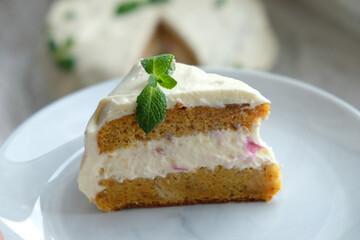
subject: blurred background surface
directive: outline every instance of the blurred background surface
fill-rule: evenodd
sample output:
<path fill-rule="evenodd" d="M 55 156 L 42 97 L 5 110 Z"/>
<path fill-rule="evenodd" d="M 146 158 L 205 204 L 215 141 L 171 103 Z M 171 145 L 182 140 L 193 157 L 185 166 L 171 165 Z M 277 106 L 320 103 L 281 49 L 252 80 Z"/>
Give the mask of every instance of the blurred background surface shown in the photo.
<path fill-rule="evenodd" d="M 327 1 L 295 0 L 291 1 L 283 0 L 265 0 L 264 3 L 273 29 L 278 39 L 280 48 L 276 63 L 269 71 L 292 77 L 312 84 L 328 91 L 350 103 L 358 109 L 360 108 L 360 2 L 356 0 L 331 0 Z M 0 145 L 20 123 L 43 106 L 47 105 L 51 100 L 43 97 L 38 93 L 29 90 L 37 81 L 33 79 L 32 73 L 37 66 L 36 50 L 44 35 L 46 13 L 52 1 L 46 0 L 0 0 L 0 141 Z"/>

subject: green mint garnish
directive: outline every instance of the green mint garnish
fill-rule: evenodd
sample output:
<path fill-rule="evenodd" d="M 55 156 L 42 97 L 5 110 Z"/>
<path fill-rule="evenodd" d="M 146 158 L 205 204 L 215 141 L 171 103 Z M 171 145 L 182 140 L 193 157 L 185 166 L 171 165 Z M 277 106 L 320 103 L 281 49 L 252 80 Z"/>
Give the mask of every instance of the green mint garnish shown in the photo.
<path fill-rule="evenodd" d="M 65 41 L 64 46 L 64 50 L 69 50 L 74 44 L 74 42 L 72 38 L 69 38 Z"/>
<path fill-rule="evenodd" d="M 147 1 L 151 4 L 164 3 L 169 2 L 169 0 L 149 0 Z"/>
<path fill-rule="evenodd" d="M 60 60 L 57 62 L 59 66 L 63 68 L 64 69 L 68 70 L 72 70 L 74 68 L 75 64 L 75 60 L 73 58 L 69 57 L 70 58 L 65 58 Z"/>
<path fill-rule="evenodd" d="M 116 14 L 120 15 L 123 14 L 130 12 L 137 9 L 138 8 L 142 5 L 142 3 L 134 1 L 135 2 L 128 2 L 122 3 L 119 5 L 118 6 L 116 10 Z"/>
<path fill-rule="evenodd" d="M 157 76 L 153 74 L 150 74 L 148 81 L 148 85 L 153 86 L 151 87 L 156 87 L 157 85 L 157 80 L 156 82 Z"/>
<path fill-rule="evenodd" d="M 148 134 L 161 122 L 162 122 L 166 113 L 167 104 L 166 103 L 166 97 L 165 95 L 158 86 L 154 87 L 149 84 L 148 83 L 137 98 L 136 119 L 139 124 L 139 126 L 143 129 L 146 134 Z"/>
<path fill-rule="evenodd" d="M 234 66 L 232 67 L 239 68 L 244 68 L 244 66 L 240 63 L 236 63 L 232 65 Z"/>
<path fill-rule="evenodd" d="M 171 0 L 152 0 L 142 1 L 136 0 L 134 1 L 130 1 L 119 4 L 116 9 L 115 14 L 118 15 L 122 15 L 133 11 L 143 6 L 152 4 L 165 3 Z"/>
<path fill-rule="evenodd" d="M 48 44 L 50 52 L 52 53 L 56 52 L 57 48 L 57 45 L 54 40 L 50 39 L 52 40 L 49 40 Z"/>
<path fill-rule="evenodd" d="M 165 54 L 161 55 L 142 60 L 141 63 L 147 73 L 152 74 L 154 74 L 158 76 L 162 74 L 164 74 L 171 75 L 175 68 L 174 56 L 170 54 Z"/>
<path fill-rule="evenodd" d="M 64 15 L 64 19 L 70 21 L 75 19 L 75 12 L 70 10 L 66 11 Z"/>
<path fill-rule="evenodd" d="M 48 45 L 49 45 L 49 49 L 58 66 L 65 70 L 71 71 L 75 66 L 75 60 L 71 54 L 71 51 L 74 44 L 74 42 L 72 38 L 68 38 L 64 43 L 60 45 L 56 43 L 53 39 L 50 39 Z"/>
<path fill-rule="evenodd" d="M 223 7 L 223 6 L 226 2 L 226 0 L 216 0 L 215 3 L 215 4 L 218 9 L 222 7 Z"/>
<path fill-rule="evenodd" d="M 161 86 L 168 89 L 171 89 L 175 87 L 177 83 L 175 79 L 174 79 L 168 75 L 164 74 L 160 74 L 162 75 L 158 76 L 157 81 L 159 84 Z"/>
<path fill-rule="evenodd" d="M 143 130 L 148 135 L 157 125 L 163 121 L 166 113 L 167 105 L 166 96 L 162 91 L 157 84 L 165 88 L 170 89 L 176 86 L 177 82 L 170 76 L 175 69 L 175 60 L 173 55 L 169 54 L 161 55 L 142 60 L 141 63 L 146 72 L 149 73 L 149 77 L 148 82 L 146 86 L 137 98 L 136 119 L 139 125 Z"/>

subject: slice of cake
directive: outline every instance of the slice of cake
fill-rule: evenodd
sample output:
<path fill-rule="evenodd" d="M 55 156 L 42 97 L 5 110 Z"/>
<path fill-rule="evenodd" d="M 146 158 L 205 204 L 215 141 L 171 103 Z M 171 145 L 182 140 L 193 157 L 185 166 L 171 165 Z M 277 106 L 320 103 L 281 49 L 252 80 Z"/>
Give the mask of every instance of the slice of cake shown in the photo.
<path fill-rule="evenodd" d="M 152 70 L 157 71 L 156 61 L 145 67 L 144 60 L 135 65 L 130 72 L 109 96 L 101 100 L 86 129 L 85 150 L 80 169 L 78 180 L 80 190 L 102 210 L 109 211 L 133 207 L 148 207 L 182 205 L 201 203 L 216 203 L 234 201 L 270 201 L 272 197 L 281 187 L 280 169 L 271 149 L 259 137 L 260 120 L 265 120 L 270 112 L 269 101 L 253 88 L 238 80 L 207 73 L 196 67 L 172 62 L 171 71 L 161 75 L 149 74 Z M 165 79 L 176 80 L 171 89 L 163 88 Z M 150 89 L 151 94 L 145 95 L 154 99 L 143 105 L 144 92 Z M 163 105 L 153 105 L 161 96 L 166 100 Z M 165 117 L 153 125 L 153 121 L 164 112 Z M 151 121 L 147 122 L 143 115 L 147 113 Z M 152 113 L 146 112 L 149 108 L 156 109 Z"/>

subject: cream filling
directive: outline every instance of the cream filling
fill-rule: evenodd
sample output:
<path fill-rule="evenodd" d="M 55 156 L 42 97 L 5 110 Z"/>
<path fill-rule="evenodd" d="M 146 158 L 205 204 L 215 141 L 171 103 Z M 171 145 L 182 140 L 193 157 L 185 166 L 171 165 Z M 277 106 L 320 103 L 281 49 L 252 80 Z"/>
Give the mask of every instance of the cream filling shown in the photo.
<path fill-rule="evenodd" d="M 229 169 L 234 168 L 242 169 L 249 168 L 260 169 L 262 164 L 270 164 L 276 162 L 272 150 L 259 137 L 259 128 L 255 127 L 252 133 L 244 132 L 241 127 L 236 131 L 228 130 L 216 131 L 212 131 L 206 134 L 201 133 L 193 136 L 174 137 L 170 136 L 162 139 L 146 142 L 139 142 L 135 143 L 130 147 L 117 150 L 111 153 L 98 155 L 97 147 L 91 146 L 84 156 L 78 179 L 80 189 L 91 199 L 96 197 L 96 193 L 104 189 L 98 185 L 98 180 L 111 178 L 121 182 L 126 179 L 145 178 L 153 179 L 158 176 L 163 177 L 170 173 L 193 171 L 200 167 L 205 167 L 213 170 L 216 166 L 222 166 Z"/>

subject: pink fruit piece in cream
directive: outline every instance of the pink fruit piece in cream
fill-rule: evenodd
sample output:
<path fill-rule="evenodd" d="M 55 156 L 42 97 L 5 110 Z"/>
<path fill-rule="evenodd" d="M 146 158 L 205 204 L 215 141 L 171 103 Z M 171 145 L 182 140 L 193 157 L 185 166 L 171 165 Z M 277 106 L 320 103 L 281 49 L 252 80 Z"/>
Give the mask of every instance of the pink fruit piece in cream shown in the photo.
<path fill-rule="evenodd" d="M 247 138 L 247 142 L 245 146 L 248 151 L 254 156 L 255 156 L 255 153 L 259 150 L 263 149 L 263 147 L 259 145 L 254 142 L 249 138 Z"/>
<path fill-rule="evenodd" d="M 188 168 L 181 167 L 177 167 L 174 163 L 172 166 L 172 167 L 174 170 L 179 171 L 188 171 Z"/>
<path fill-rule="evenodd" d="M 213 137 L 218 145 L 224 145 L 224 140 L 223 135 L 220 131 L 216 131 L 213 133 Z"/>

